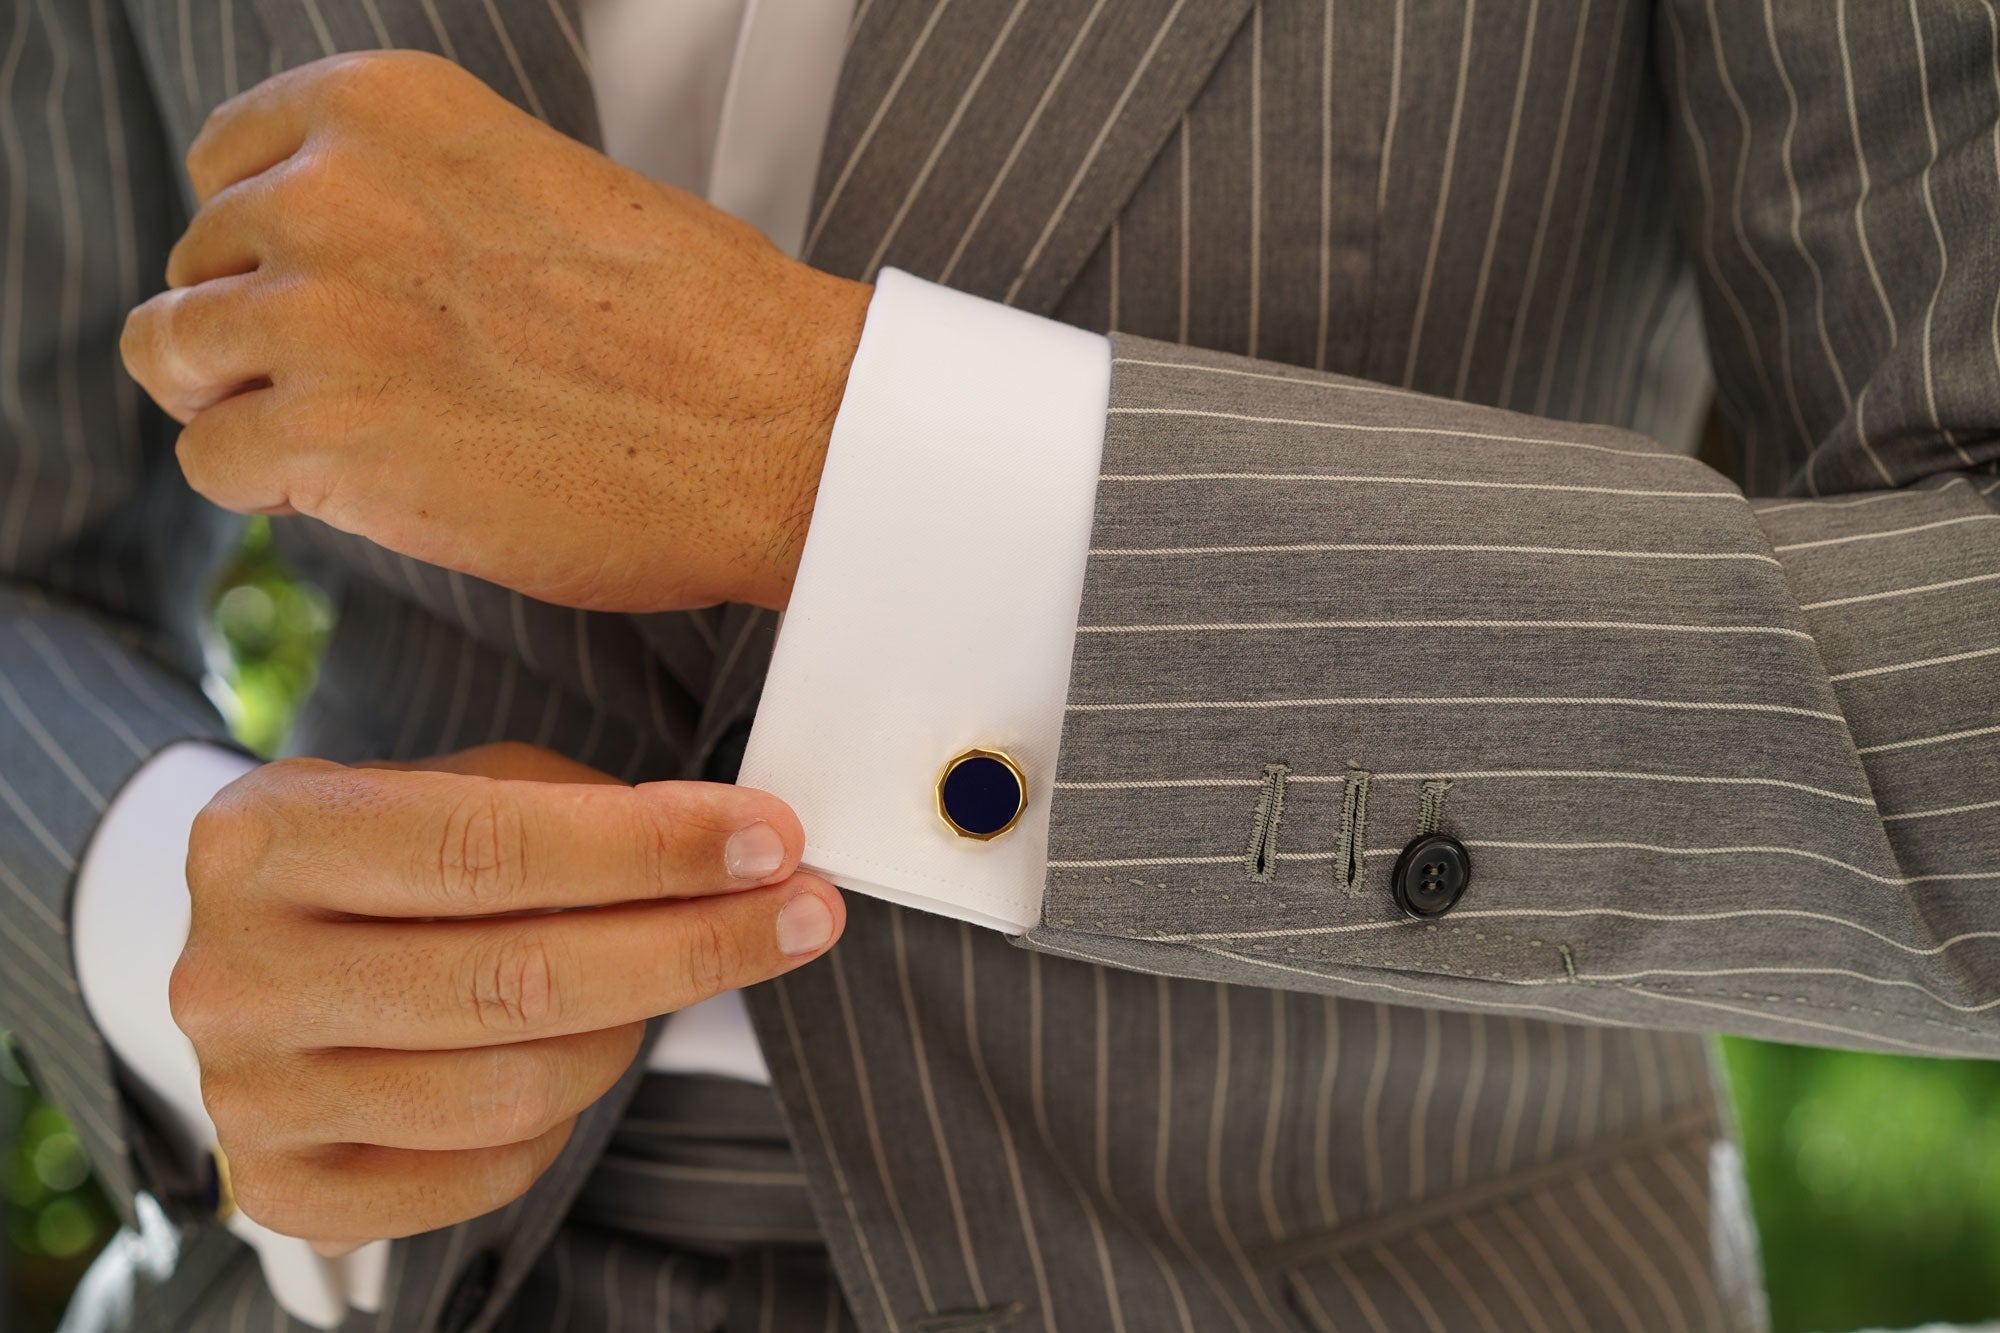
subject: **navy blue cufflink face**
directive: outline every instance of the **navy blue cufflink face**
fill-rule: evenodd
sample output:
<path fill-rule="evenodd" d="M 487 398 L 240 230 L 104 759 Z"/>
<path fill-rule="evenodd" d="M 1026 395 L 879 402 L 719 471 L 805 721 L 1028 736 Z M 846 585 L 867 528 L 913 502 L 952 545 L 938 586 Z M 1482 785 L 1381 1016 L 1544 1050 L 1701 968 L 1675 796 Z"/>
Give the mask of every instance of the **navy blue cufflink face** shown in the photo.
<path fill-rule="evenodd" d="M 976 748 L 959 753 L 948 762 L 936 782 L 936 798 L 939 817 L 957 836 L 987 842 L 1009 832 L 1018 822 L 1027 804 L 1028 790 L 1025 775 L 1013 759 L 1000 751 Z"/>

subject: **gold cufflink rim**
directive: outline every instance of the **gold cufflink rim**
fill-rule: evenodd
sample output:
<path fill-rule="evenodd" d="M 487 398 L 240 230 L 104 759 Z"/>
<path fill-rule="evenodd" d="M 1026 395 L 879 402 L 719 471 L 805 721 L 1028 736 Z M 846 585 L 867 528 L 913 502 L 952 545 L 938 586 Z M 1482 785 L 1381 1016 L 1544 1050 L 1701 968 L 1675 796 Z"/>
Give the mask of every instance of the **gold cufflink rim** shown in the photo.
<path fill-rule="evenodd" d="M 1019 763 L 1007 752 L 987 747 L 973 747 L 955 754 L 942 768 L 934 785 L 934 805 L 940 820 L 957 836 L 970 840 L 988 842 L 998 839 L 1016 827 L 1025 813 L 1030 799 L 1030 788 L 1027 776 Z M 966 829 L 952 818 L 945 807 L 943 793 L 947 779 L 958 767 L 971 760 L 980 758 L 992 759 L 1001 763 L 1012 773 L 1020 789 L 1020 801 L 1011 819 L 1004 825 L 990 832 L 982 833 Z"/>
<path fill-rule="evenodd" d="M 219 1224 L 227 1224 L 238 1212 L 231 1169 L 227 1156 L 219 1144 L 210 1148 L 210 1157 L 216 1177 L 216 1203 L 213 1213 L 213 1221 Z"/>

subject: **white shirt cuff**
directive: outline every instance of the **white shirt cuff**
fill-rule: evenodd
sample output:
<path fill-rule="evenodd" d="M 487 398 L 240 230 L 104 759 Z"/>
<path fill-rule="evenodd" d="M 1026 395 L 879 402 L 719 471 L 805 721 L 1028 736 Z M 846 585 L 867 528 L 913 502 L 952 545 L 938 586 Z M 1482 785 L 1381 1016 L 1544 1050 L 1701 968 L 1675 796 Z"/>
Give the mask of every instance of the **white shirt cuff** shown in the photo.
<path fill-rule="evenodd" d="M 1093 514 L 1110 380 L 1110 343 L 1097 335 L 885 269 L 880 274 L 832 436 L 811 524 L 738 781 L 777 793 L 798 811 L 808 836 L 804 864 L 847 889 L 1018 934 L 1040 922 L 1051 793 Z M 950 758 L 971 748 L 1004 751 L 1028 778 L 1026 808 L 1014 829 L 989 843 L 958 837 L 939 818 L 934 790 Z"/>
<path fill-rule="evenodd" d="M 172 1020 L 168 997 L 170 976 L 188 935 L 190 912 L 184 869 L 194 817 L 221 789 L 256 766 L 255 761 L 212 744 L 187 741 L 164 749 L 141 768 L 110 804 L 80 864 L 71 910 L 72 942 L 80 991 L 90 1015 L 114 1053 L 159 1102 L 169 1132 L 189 1154 L 205 1153 L 217 1142 L 202 1100 L 199 1067 L 193 1048 Z M 277 1235 L 238 1212 L 227 1226 L 256 1250 L 275 1298 L 294 1318 L 321 1328 L 336 1327 L 350 1307 L 378 1310 L 385 1274 L 386 1243 L 375 1243 L 338 1260 L 323 1259 L 307 1242 Z"/>
<path fill-rule="evenodd" d="M 137 772 L 107 809 L 81 863 L 71 909 L 73 945 L 80 989 L 94 1022 L 120 1061 L 159 1098 L 184 1151 L 203 1153 L 215 1142 L 201 1098 L 199 1070 L 193 1048 L 171 1019 L 168 1004 L 169 977 L 187 939 L 190 911 L 184 871 L 193 819 L 219 791 L 256 766 L 256 761 L 215 745 L 189 741 L 162 750 Z"/>

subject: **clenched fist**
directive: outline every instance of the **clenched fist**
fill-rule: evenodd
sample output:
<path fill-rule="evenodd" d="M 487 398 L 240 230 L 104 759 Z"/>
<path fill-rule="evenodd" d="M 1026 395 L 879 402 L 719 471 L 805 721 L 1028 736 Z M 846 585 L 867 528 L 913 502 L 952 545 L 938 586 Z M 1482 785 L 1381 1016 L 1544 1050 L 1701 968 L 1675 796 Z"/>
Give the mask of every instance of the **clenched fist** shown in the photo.
<path fill-rule="evenodd" d="M 417 52 L 337 55 L 278 75 L 217 108 L 192 144 L 186 164 L 201 207 L 168 259 L 168 289 L 131 312 L 121 346 L 130 373 L 183 426 L 178 455 L 192 486 L 220 505 L 244 511 L 305 513 L 392 549 L 569 606 L 653 612 L 734 600 L 781 608 L 788 598 L 825 453 L 872 289 L 789 260 L 753 229 L 683 192 L 654 183 L 525 115 L 453 63 Z"/>
<path fill-rule="evenodd" d="M 203 1097 L 231 1162 L 239 1207 L 263 1226 L 334 1249 L 444 1227 L 499 1207 L 525 1192 L 561 1151 L 577 1114 L 609 1089 L 637 1055 L 644 1019 L 798 967 L 830 947 L 845 921 L 839 892 L 815 875 L 793 873 L 804 839 L 794 814 L 772 795 L 727 785 L 675 782 L 629 787 L 542 750 L 508 744 L 411 767 L 350 768 L 311 759 L 268 764 L 224 790 L 196 821 L 190 847 L 191 931 L 170 986 L 171 1012 L 199 1055 Z"/>

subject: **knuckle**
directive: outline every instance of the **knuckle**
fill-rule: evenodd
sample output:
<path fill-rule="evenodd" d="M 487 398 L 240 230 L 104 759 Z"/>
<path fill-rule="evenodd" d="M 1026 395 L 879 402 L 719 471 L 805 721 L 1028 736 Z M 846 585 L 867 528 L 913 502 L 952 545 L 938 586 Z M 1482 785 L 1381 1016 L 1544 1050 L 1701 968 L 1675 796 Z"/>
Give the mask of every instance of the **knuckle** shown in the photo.
<path fill-rule="evenodd" d="M 272 835 L 270 811 L 264 796 L 254 787 L 233 786 L 226 789 L 199 812 L 191 825 L 186 873 L 190 894 L 196 901 L 249 879 L 269 849 Z"/>
<path fill-rule="evenodd" d="M 365 531 L 379 508 L 369 504 L 373 492 L 369 478 L 357 475 L 352 458 L 358 428 L 352 398 L 337 385 L 321 385 L 293 390 L 272 412 L 273 429 L 290 443 L 282 458 L 281 487 L 287 501 L 296 509 L 351 531 Z"/>
<path fill-rule="evenodd" d="M 437 78 L 452 79 L 469 77 L 452 61 L 430 52 L 410 49 L 378 49 L 341 53 L 324 62 L 325 72 L 318 81 L 321 88 L 339 95 L 355 92 L 372 93 L 387 87 L 402 89 L 419 82 Z"/>
<path fill-rule="evenodd" d="M 316 787 L 331 777 L 348 772 L 343 767 L 326 760 L 299 757 L 276 760 L 265 763 L 255 770 L 256 786 L 260 791 L 267 792 L 274 802 L 314 799 L 318 794 Z"/>
<path fill-rule="evenodd" d="M 530 1140 L 547 1131 L 560 1117 L 557 1094 L 546 1069 L 538 1062 L 526 1062 L 501 1078 L 494 1090 L 491 1127 L 495 1143 L 509 1144 Z"/>
<path fill-rule="evenodd" d="M 201 1095 L 204 1106 L 219 1135 L 240 1143 L 255 1138 L 258 1130 L 268 1126 L 272 1108 L 266 1092 L 239 1075 L 219 1072 L 204 1068 L 201 1079 Z"/>
<path fill-rule="evenodd" d="M 169 290 L 184 289 L 190 285 L 192 248 L 188 233 L 184 233 L 169 251 L 164 268 L 164 278 Z"/>
<path fill-rule="evenodd" d="M 330 110 L 342 112 L 368 108 L 373 90 L 379 88 L 383 77 L 396 63 L 392 55 L 376 51 L 355 51 L 336 54 L 319 61 L 314 81 L 315 93 Z"/>
<path fill-rule="evenodd" d="M 557 1135 L 551 1130 L 530 1140 L 508 1146 L 493 1152 L 486 1186 L 495 1206 L 513 1201 L 528 1192 L 545 1172 L 567 1139 L 567 1132 Z"/>
<path fill-rule="evenodd" d="M 225 102 L 210 111 L 191 142 L 182 160 L 186 173 L 198 192 L 203 190 L 208 179 L 208 159 L 211 151 L 219 117 L 231 106 L 231 102 Z"/>
<path fill-rule="evenodd" d="M 558 1005 L 554 963 L 547 942 L 535 934 L 521 933 L 486 951 L 472 966 L 468 988 L 470 1005 L 482 1030 L 509 1035 L 536 1031 L 555 1021 Z"/>
<path fill-rule="evenodd" d="M 275 213 L 292 221 L 290 238 L 295 242 L 315 234 L 312 225 L 328 216 L 328 211 L 354 190 L 357 162 L 336 139 L 321 138 L 274 170 L 264 188 L 268 191 Z"/>
<path fill-rule="evenodd" d="M 176 1025 L 200 1051 L 220 1029 L 219 1020 L 228 1013 L 227 1006 L 218 1004 L 212 968 L 194 950 L 184 950 L 170 973 L 168 989 L 169 1013 Z"/>
<path fill-rule="evenodd" d="M 213 159 L 223 128 L 236 114 L 242 106 L 242 94 L 220 103 L 210 111 L 190 143 L 182 161 L 190 181 L 200 193 L 206 193 L 214 178 Z"/>
<path fill-rule="evenodd" d="M 655 896 L 675 896 L 680 890 L 679 882 L 686 855 L 681 843 L 685 830 L 677 832 L 667 820 L 650 815 L 645 809 L 638 809 L 632 816 L 635 824 L 633 844 L 640 853 L 641 885 Z"/>
<path fill-rule="evenodd" d="M 193 490 L 219 504 L 226 498 L 223 480 L 226 474 L 224 460 L 228 447 L 227 440 L 218 438 L 210 417 L 205 414 L 184 425 L 176 438 L 175 455 L 184 478 Z"/>
<path fill-rule="evenodd" d="M 284 501 L 300 514 L 324 517 L 338 512 L 339 475 L 323 460 L 309 454 L 294 460 L 283 480 Z"/>
<path fill-rule="evenodd" d="M 238 1209 L 251 1219 L 279 1234 L 297 1237 L 309 1236 L 315 1230 L 313 1223 L 322 1211 L 315 1196 L 324 1194 L 325 1186 L 314 1187 L 301 1169 L 282 1156 L 224 1148 L 230 1153 L 231 1183 Z"/>
<path fill-rule="evenodd" d="M 404 50 L 367 50 L 339 53 L 320 62 L 312 91 L 318 107 L 348 121 L 367 122 L 380 118 L 386 108 L 407 99 L 430 70 L 458 72 L 456 64 L 430 53 Z"/>
<path fill-rule="evenodd" d="M 663 800 L 658 796 L 621 804 L 622 834 L 637 851 L 642 885 L 657 897 L 676 897 L 687 893 L 692 885 L 705 878 L 712 882 L 699 887 L 710 887 L 721 881 L 721 847 L 734 826 L 725 826 L 696 799 L 680 799 L 677 792 Z"/>
<path fill-rule="evenodd" d="M 163 309 L 157 332 L 158 349 L 172 373 L 188 373 L 200 365 L 206 355 L 218 347 L 237 322 L 221 308 L 223 303 L 204 287 L 184 287 L 173 290 Z"/>
<path fill-rule="evenodd" d="M 277 1216 L 280 1193 L 274 1186 L 273 1174 L 260 1154 L 244 1152 L 238 1144 L 236 1150 L 229 1153 L 231 1183 L 238 1208 L 253 1219 L 278 1231 Z"/>
<path fill-rule="evenodd" d="M 205 1076 L 225 1060 L 234 1065 L 247 1056 L 259 1060 L 273 1059 L 286 1044 L 283 1033 L 296 1022 L 296 1005 L 292 997 L 277 993 L 255 978 L 255 969 L 208 946 L 191 942 L 178 959 L 168 977 L 168 1011 L 172 1020 L 194 1048 Z M 231 938 L 225 932 L 223 943 L 226 950 Z"/>
<path fill-rule="evenodd" d="M 317 758 L 291 758 L 265 763 L 244 780 L 244 794 L 269 827 L 283 826 L 289 831 L 312 828 L 323 810 L 365 800 L 371 789 L 371 774 Z"/>
<path fill-rule="evenodd" d="M 705 999 L 730 988 L 742 961 L 742 949 L 713 913 L 704 910 L 689 913 L 689 927 L 685 936 L 684 957 L 687 979 L 697 998 Z"/>
<path fill-rule="evenodd" d="M 525 825 L 518 810 L 483 783 L 459 798 L 448 812 L 439 834 L 435 862 L 435 887 L 442 903 L 452 910 L 478 913 L 500 910 L 517 895 L 527 876 Z"/>
<path fill-rule="evenodd" d="M 122 359 L 128 370 L 136 378 L 149 366 L 151 353 L 156 340 L 160 296 L 154 296 L 134 307 L 127 313 L 121 329 L 119 347 Z"/>

